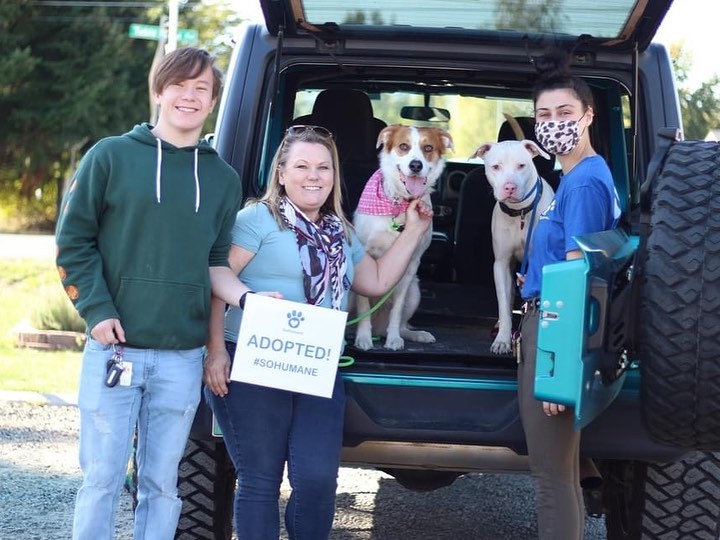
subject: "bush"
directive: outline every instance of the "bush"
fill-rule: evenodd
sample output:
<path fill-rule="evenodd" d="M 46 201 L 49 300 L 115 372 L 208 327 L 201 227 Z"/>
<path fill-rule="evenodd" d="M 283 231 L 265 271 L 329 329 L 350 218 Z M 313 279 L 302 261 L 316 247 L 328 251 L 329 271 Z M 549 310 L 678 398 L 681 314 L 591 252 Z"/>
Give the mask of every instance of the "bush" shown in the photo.
<path fill-rule="evenodd" d="M 57 193 L 57 184 L 50 182 L 35 192 L 35 196 L 28 198 L 21 195 L 21 180 L 9 181 L 5 180 L 8 173 L 0 168 L 0 232 L 53 232 L 56 219 Z"/>
<path fill-rule="evenodd" d="M 86 328 L 85 323 L 77 312 L 75 308 L 62 289 L 54 287 L 39 295 L 40 303 L 33 311 L 31 319 L 34 328 L 42 330 L 55 330 L 64 331 L 85 332 Z"/>

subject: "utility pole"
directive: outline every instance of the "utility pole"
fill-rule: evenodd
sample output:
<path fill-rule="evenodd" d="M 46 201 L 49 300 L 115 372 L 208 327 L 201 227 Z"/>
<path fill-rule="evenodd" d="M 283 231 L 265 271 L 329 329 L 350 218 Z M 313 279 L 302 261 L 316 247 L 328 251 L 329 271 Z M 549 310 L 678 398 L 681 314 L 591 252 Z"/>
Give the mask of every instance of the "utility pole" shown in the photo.
<path fill-rule="evenodd" d="M 177 49 L 178 37 L 178 25 L 180 0 L 168 0 L 168 16 L 162 15 L 159 27 L 159 35 L 157 35 L 158 42 L 151 66 L 148 74 L 150 123 L 154 125 L 157 120 L 159 110 L 155 101 L 155 97 L 153 92 L 152 83 L 155 71 L 165 55 Z M 151 37 L 133 35 L 132 30 L 132 26 L 145 26 L 143 25 L 131 25 L 130 37 L 143 37 L 146 39 L 154 39 Z M 154 27 L 147 27 L 151 30 Z M 185 4 L 185 0 L 183 0 L 183 5 Z"/>
<path fill-rule="evenodd" d="M 149 72 L 148 77 L 149 102 L 150 114 L 150 124 L 155 125 L 157 121 L 159 110 L 159 108 L 155 100 L 152 84 L 155 71 L 162 60 L 164 56 L 164 51 L 166 43 L 166 39 L 163 34 L 162 29 L 164 29 L 167 21 L 164 15 L 161 17 L 160 26 L 161 30 L 156 49 Z"/>
<path fill-rule="evenodd" d="M 177 49 L 178 22 L 179 14 L 179 0 L 168 0 L 168 14 L 167 19 L 163 14 L 160 24 L 161 31 L 156 50 L 148 76 L 149 88 L 150 122 L 153 126 L 156 123 L 159 111 L 159 107 L 156 103 L 152 88 L 152 80 L 156 69 L 165 55 Z M 165 36 L 163 32 L 167 24 L 167 33 Z"/>
<path fill-rule="evenodd" d="M 179 0 L 168 0 L 168 32 L 166 52 L 167 53 L 173 52 L 177 47 L 178 22 L 179 4 Z"/>

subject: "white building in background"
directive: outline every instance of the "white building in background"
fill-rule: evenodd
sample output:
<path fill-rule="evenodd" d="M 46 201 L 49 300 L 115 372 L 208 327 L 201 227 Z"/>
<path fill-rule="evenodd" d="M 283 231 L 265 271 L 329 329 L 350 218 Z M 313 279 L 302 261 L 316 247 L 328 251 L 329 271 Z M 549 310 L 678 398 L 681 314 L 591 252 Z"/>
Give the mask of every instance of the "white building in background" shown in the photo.
<path fill-rule="evenodd" d="M 716 129 L 711 129 L 707 134 L 704 140 L 707 141 L 711 141 L 716 142 L 720 141 L 720 128 Z"/>

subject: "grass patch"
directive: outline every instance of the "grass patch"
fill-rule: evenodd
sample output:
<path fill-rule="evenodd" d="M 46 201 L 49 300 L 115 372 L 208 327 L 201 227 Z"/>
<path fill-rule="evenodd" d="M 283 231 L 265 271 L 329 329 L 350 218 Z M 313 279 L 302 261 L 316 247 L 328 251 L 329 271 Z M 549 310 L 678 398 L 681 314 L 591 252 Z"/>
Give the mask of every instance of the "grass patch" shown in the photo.
<path fill-rule="evenodd" d="M 39 305 L 58 290 L 62 293 L 62 288 L 53 260 L 15 259 L 0 259 L 0 333 L 0 390 L 31 391 L 45 393 L 76 393 L 81 362 L 81 351 L 61 351 L 53 352 L 15 347 L 16 339 L 13 331 L 19 324 L 28 324 Z"/>
<path fill-rule="evenodd" d="M 14 391 L 24 391 L 55 394 L 77 394 L 82 353 L 78 351 L 58 351 L 52 352 L 23 348 L 4 349 L 0 350 L 0 389 Z"/>

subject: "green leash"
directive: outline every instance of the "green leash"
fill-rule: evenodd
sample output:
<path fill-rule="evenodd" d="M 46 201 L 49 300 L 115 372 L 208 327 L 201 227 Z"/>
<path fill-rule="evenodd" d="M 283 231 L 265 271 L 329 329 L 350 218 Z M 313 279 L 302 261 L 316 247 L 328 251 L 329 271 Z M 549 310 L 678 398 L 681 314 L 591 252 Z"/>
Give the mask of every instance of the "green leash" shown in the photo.
<path fill-rule="evenodd" d="M 384 304 L 394 291 L 395 287 L 394 287 L 379 299 L 377 304 L 373 306 L 367 311 L 361 314 L 353 320 L 347 321 L 346 326 L 350 326 L 357 323 L 366 318 L 370 316 L 378 309 Z"/>
<path fill-rule="evenodd" d="M 370 316 L 385 303 L 394 291 L 395 286 L 384 295 L 380 299 L 377 303 L 368 310 L 346 323 L 346 327 L 356 324 Z M 338 364 L 338 367 L 348 367 L 354 364 L 355 361 L 353 357 L 349 356 L 340 356 Z M 372 339 L 376 342 L 376 337 Z"/>

